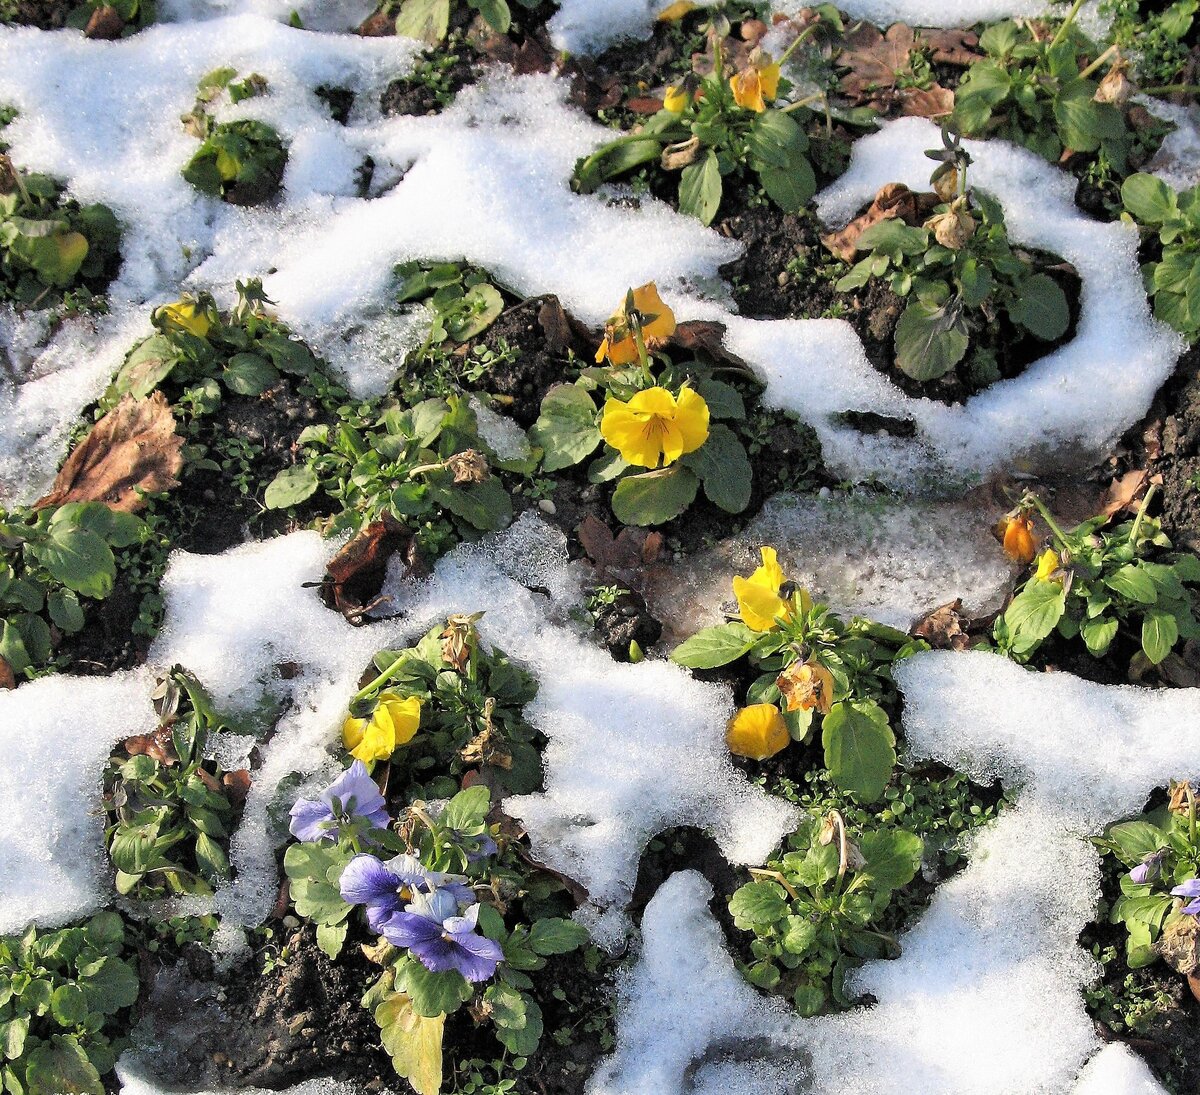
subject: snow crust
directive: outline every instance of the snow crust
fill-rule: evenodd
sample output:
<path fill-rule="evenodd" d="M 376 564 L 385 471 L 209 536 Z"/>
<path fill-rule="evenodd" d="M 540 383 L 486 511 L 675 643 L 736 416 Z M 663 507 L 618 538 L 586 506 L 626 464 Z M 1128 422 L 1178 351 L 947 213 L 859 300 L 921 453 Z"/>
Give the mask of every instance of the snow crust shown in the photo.
<path fill-rule="evenodd" d="M 642 958 L 621 983 L 618 1048 L 589 1084 L 589 1095 L 738 1089 L 758 1093 L 785 1091 L 784 1078 L 802 1072 L 822 1094 L 889 1092 L 899 1076 L 907 1089 L 931 1093 L 1133 1092 L 1157 1090 L 1144 1067 L 1108 1052 L 1080 1076 L 1080 1070 L 1100 1047 L 1080 992 L 1097 974 L 1095 963 L 1077 944 L 1078 933 L 1093 918 L 1099 891 L 1098 857 L 1089 840 L 1109 823 L 1140 810 L 1153 787 L 1200 774 L 1200 689 L 1152 690 L 1097 685 L 1065 674 L 1036 674 L 989 653 L 928 652 L 902 664 L 895 673 L 906 701 L 905 730 L 910 753 L 957 767 L 983 783 L 1000 779 L 1019 799 L 973 841 L 968 869 L 939 888 L 928 911 L 900 940 L 903 953 L 895 962 L 869 962 L 852 978 L 851 990 L 872 994 L 878 1003 L 843 1014 L 802 1021 L 741 983 L 707 908 L 710 887 L 691 872 L 669 878 L 644 912 Z"/>
<path fill-rule="evenodd" d="M 996 517 L 983 506 L 968 501 L 932 502 L 851 492 L 835 492 L 826 497 L 776 495 L 741 533 L 656 578 L 649 593 L 653 611 L 681 638 L 723 620 L 722 606 L 732 600 L 730 582 L 733 574 L 749 575 L 759 564 L 759 546 L 775 546 L 786 575 L 843 616 L 860 615 L 906 630 L 930 609 L 961 597 L 965 616 L 981 616 L 1000 607 L 1014 571 L 988 530 Z"/>
<path fill-rule="evenodd" d="M 1123 1043 L 1111 1043 L 1103 1048 L 1090 1060 L 1081 1073 L 1072 1095 L 1159 1095 L 1166 1090 L 1153 1076 L 1147 1064 Z"/>
<path fill-rule="evenodd" d="M 150 700 L 150 675 L 144 669 L 102 678 L 43 678 L 11 691 L 0 691 L 0 934 L 16 933 L 33 920 L 44 926 L 59 926 L 108 902 L 112 873 L 103 847 L 104 815 L 98 808 L 102 789 L 102 773 L 114 743 L 131 735 L 150 732 L 157 722 Z"/>

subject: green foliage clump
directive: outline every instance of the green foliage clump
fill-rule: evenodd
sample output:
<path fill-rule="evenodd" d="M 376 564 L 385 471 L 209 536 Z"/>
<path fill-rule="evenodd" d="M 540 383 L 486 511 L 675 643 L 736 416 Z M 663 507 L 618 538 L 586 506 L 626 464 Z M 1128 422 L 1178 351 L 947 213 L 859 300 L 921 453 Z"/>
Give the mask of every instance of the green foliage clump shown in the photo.
<path fill-rule="evenodd" d="M 287 152 L 278 134 L 271 126 L 257 120 L 246 119 L 216 124 L 182 171 L 183 177 L 201 192 L 236 205 L 247 206 L 258 205 L 274 196 L 281 184 L 287 161 Z"/>
<path fill-rule="evenodd" d="M 1121 195 L 1125 208 L 1136 220 L 1156 233 L 1161 247 L 1161 258 L 1142 267 L 1147 289 L 1153 298 L 1155 315 L 1193 342 L 1200 338 L 1200 185 L 1177 193 L 1162 180 L 1150 174 L 1139 173 L 1130 176 L 1122 186 Z"/>
<path fill-rule="evenodd" d="M 1200 0 L 1177 0 L 1164 4 L 1155 0 L 1102 0 L 1101 13 L 1112 16 L 1111 39 L 1125 53 L 1133 57 L 1136 73 L 1142 82 L 1148 86 L 1171 85 L 1179 78 L 1189 56 L 1200 6 Z"/>
<path fill-rule="evenodd" d="M 183 894 L 211 894 L 214 886 L 232 876 L 226 851 L 236 809 L 223 782 L 223 771 L 208 755 L 211 737 L 224 728 L 201 684 L 181 667 L 174 667 L 158 684 L 153 697 L 160 728 L 131 755 L 127 747 L 113 756 L 105 776 L 106 842 L 114 866 L 117 892 L 144 899 Z"/>
<path fill-rule="evenodd" d="M 1055 545 L 1039 556 L 1037 569 L 1020 584 L 1012 601 L 995 623 L 993 637 L 1001 652 L 1020 662 L 1028 661 L 1053 633 L 1070 642 L 1080 639 L 1092 657 L 1102 658 L 1121 634 L 1141 648 L 1134 658 L 1155 667 L 1164 661 L 1181 640 L 1200 638 L 1200 625 L 1195 616 L 1195 593 L 1191 587 L 1200 584 L 1200 559 L 1193 555 L 1171 553 L 1171 541 L 1146 510 L 1155 492 L 1148 491 L 1136 518 L 1106 530 L 1110 518 L 1102 514 L 1063 532 L 1036 495 L 1027 495 L 1018 507 L 1026 512 L 1037 509 L 1050 527 Z"/>
<path fill-rule="evenodd" d="M 102 294 L 119 267 L 121 228 L 111 209 L 102 204 L 83 205 L 66 197 L 62 186 L 49 176 L 24 172 L 12 164 L 8 156 L 0 152 L 0 300 L 31 309 L 63 306 L 78 310 L 100 305 L 94 298 Z"/>
<path fill-rule="evenodd" d="M 435 46 L 445 39 L 449 30 L 451 15 L 457 4 L 457 0 L 387 0 L 381 10 L 395 13 L 397 34 L 418 39 Z M 499 34 L 507 34 L 512 24 L 512 11 L 508 0 L 467 0 L 468 7 L 479 15 L 493 31 Z M 531 10 L 537 7 L 541 0 L 514 0 L 520 7 Z"/>
<path fill-rule="evenodd" d="M 63 1091 L 87 1095 L 105 1095 L 104 1076 L 111 1072 L 126 1042 L 123 1032 L 127 1010 L 137 1001 L 140 987 L 134 956 L 126 954 L 126 931 L 120 915 L 102 911 L 82 925 L 45 932 L 30 926 L 22 936 L 0 936 L 0 1074 L 5 1091 L 25 1095 L 62 1095 Z"/>
<path fill-rule="evenodd" d="M 145 525 L 137 516 L 113 510 L 100 502 L 72 502 L 56 507 L 0 511 L 0 655 L 15 675 L 32 678 L 50 666 L 60 636 L 77 633 L 85 627 L 87 602 L 108 598 L 117 576 L 117 560 L 114 550 L 132 546 L 142 539 Z"/>
<path fill-rule="evenodd" d="M 757 987 L 788 996 L 802 1015 L 813 1016 L 833 1005 L 845 1008 L 855 1003 L 844 992 L 844 977 L 860 961 L 899 956 L 897 939 L 877 927 L 897 891 L 914 880 L 922 862 L 923 842 L 913 833 L 897 828 L 879 828 L 858 832 L 849 831 L 841 815 L 833 811 L 820 822 L 810 817 L 787 840 L 781 855 L 768 861 L 765 868 L 752 870 L 754 878 L 731 896 L 729 907 L 736 927 L 754 934 L 750 946 L 752 961 L 742 965 L 743 974 Z"/>

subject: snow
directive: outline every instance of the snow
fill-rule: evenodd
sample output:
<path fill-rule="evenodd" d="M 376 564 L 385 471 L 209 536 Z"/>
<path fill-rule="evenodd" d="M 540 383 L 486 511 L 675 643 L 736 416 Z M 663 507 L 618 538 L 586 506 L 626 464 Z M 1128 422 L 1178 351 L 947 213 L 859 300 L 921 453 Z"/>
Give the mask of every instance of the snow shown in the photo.
<path fill-rule="evenodd" d="M 1200 106 L 1185 107 L 1146 96 L 1139 96 L 1137 101 L 1160 119 L 1172 123 L 1175 127 L 1165 138 L 1146 169 L 1160 178 L 1178 192 L 1200 184 Z"/>
<path fill-rule="evenodd" d="M 0 935 L 19 932 L 32 920 L 44 926 L 56 926 L 85 915 L 108 902 L 112 874 L 103 845 L 104 815 L 97 809 L 102 791 L 102 774 L 113 745 L 122 738 L 151 731 L 158 724 L 149 698 L 151 677 L 144 669 L 103 678 L 43 678 L 11 691 L 0 691 Z"/>
<path fill-rule="evenodd" d="M 998 514 L 976 501 L 930 502 L 856 492 L 835 492 L 824 498 L 777 494 L 742 532 L 654 578 L 648 595 L 653 611 L 680 638 L 723 620 L 722 606 L 732 600 L 730 581 L 734 574 L 749 575 L 759 564 L 759 546 L 775 546 L 786 575 L 845 617 L 860 615 L 906 630 L 930 609 L 962 597 L 964 615 L 979 617 L 999 609 L 1015 572 L 989 531 Z"/>
<path fill-rule="evenodd" d="M 1167 1090 L 1155 1080 L 1147 1064 L 1122 1043 L 1112 1043 L 1101 1050 L 1091 1059 L 1080 1075 L 1071 1095 L 1160 1095 Z"/>
<path fill-rule="evenodd" d="M 1096 977 L 1096 965 L 1076 940 L 1095 913 L 1099 890 L 1098 856 L 1089 839 L 1110 823 L 1140 810 L 1153 787 L 1200 774 L 1200 689 L 1154 690 L 1097 685 L 1065 674 L 1037 674 L 989 653 L 929 652 L 915 657 L 895 670 L 906 703 L 904 724 L 910 755 L 952 765 L 984 783 L 999 779 L 1019 800 L 973 840 L 968 869 L 938 888 L 928 911 L 900 939 L 902 954 L 896 961 L 867 962 L 850 980 L 850 990 L 875 996 L 875 1005 L 803 1021 L 740 984 L 707 907 L 708 884 L 687 873 L 669 879 L 646 909 L 641 960 L 621 984 L 618 1048 L 589 1086 L 589 1095 L 693 1090 L 721 1090 L 721 1083 L 754 1092 L 775 1092 L 797 1055 L 824 1094 L 889 1092 L 895 1076 L 922 1093 L 1115 1092 L 1155 1091 L 1144 1068 L 1108 1055 L 1074 1080 L 1100 1046 L 1080 991 Z M 727 1061 L 730 1028 L 742 1046 L 736 1065 Z M 686 988 L 702 975 L 703 992 Z"/>

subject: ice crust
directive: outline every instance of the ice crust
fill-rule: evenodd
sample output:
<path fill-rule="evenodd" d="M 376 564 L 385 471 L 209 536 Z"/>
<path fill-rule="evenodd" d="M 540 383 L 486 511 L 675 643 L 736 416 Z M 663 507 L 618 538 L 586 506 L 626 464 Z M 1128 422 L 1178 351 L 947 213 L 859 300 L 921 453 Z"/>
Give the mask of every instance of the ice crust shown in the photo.
<path fill-rule="evenodd" d="M 813 1089 L 827 1095 L 872 1095 L 894 1090 L 895 1079 L 922 1093 L 1113 1092 L 1159 1091 L 1145 1069 L 1108 1051 L 1075 1079 L 1100 1046 L 1080 991 L 1097 976 L 1095 962 L 1077 944 L 1079 932 L 1094 917 L 1099 893 L 1098 855 L 1089 840 L 1107 824 L 1140 810 L 1153 787 L 1200 774 L 1200 689 L 1154 690 L 1099 685 L 1065 674 L 1037 674 L 993 654 L 938 652 L 921 653 L 895 670 L 906 701 L 904 728 L 911 756 L 950 764 L 984 783 L 1000 779 L 1019 799 L 973 841 L 968 869 L 939 887 L 927 912 L 901 939 L 901 958 L 868 963 L 852 978 L 851 989 L 873 995 L 878 1003 L 840 1015 L 801 1020 L 740 984 L 707 906 L 709 885 L 689 872 L 669 878 L 644 912 L 642 959 L 620 985 L 619 1047 L 589 1085 L 589 1095 L 629 1095 L 650 1089 L 665 1095 L 686 1090 L 719 1090 L 722 1082 L 750 1092 L 784 1092 L 784 1077 L 807 1069 Z M 687 987 L 703 975 L 704 992 Z"/>
<path fill-rule="evenodd" d="M 0 691 L 0 935 L 20 931 L 33 919 L 45 926 L 59 926 L 108 902 L 112 873 L 103 846 L 104 818 L 98 808 L 102 790 L 102 772 L 115 741 L 152 730 L 156 721 L 150 698 L 150 677 L 144 669 L 103 678 L 43 678 L 11 691 Z"/>
<path fill-rule="evenodd" d="M 741 533 L 669 570 L 652 584 L 649 598 L 656 615 L 681 639 L 723 619 L 722 606 L 732 600 L 730 581 L 734 574 L 749 575 L 759 564 L 759 546 L 775 546 L 785 573 L 844 616 L 861 615 L 905 630 L 930 609 L 962 597 L 964 615 L 980 616 L 999 609 L 1014 571 L 988 531 L 995 515 L 968 500 L 950 503 L 895 499 L 864 493 L 834 493 L 824 498 L 780 494 L 771 499 Z"/>

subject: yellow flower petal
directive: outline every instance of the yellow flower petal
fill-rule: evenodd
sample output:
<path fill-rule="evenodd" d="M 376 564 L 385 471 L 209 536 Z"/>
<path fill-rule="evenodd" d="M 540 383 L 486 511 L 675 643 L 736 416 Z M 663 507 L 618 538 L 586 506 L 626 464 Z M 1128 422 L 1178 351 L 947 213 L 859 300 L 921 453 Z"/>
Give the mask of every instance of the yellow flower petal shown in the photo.
<path fill-rule="evenodd" d="M 759 703 L 740 709 L 727 724 L 726 739 L 728 747 L 733 754 L 760 761 L 775 755 L 787 746 L 791 740 L 783 716 L 774 704 Z"/>
<path fill-rule="evenodd" d="M 707 439 L 709 434 L 710 413 L 707 403 L 699 393 L 688 387 L 684 387 L 678 396 L 675 423 L 682 436 L 682 453 L 689 453 L 701 447 Z"/>
<path fill-rule="evenodd" d="M 395 747 L 410 742 L 419 728 L 421 716 L 421 700 L 416 697 L 402 697 L 389 693 L 379 696 L 379 706 L 376 712 L 376 717 L 387 720 Z"/>
<path fill-rule="evenodd" d="M 666 389 L 657 386 L 638 392 L 628 400 L 627 405 L 630 411 L 640 415 L 653 415 L 668 418 L 674 418 L 677 406 L 675 397 Z"/>
<path fill-rule="evenodd" d="M 780 65 L 776 62 L 758 69 L 763 98 L 769 101 L 774 100 L 777 96 L 780 77 Z"/>
<path fill-rule="evenodd" d="M 645 418 L 632 412 L 627 404 L 610 398 L 606 403 L 600 426 L 602 436 L 606 442 L 618 451 L 626 462 L 637 466 L 651 468 L 656 468 L 661 451 L 654 435 L 647 430 Z"/>
<path fill-rule="evenodd" d="M 676 325 L 674 314 L 661 298 L 655 283 L 652 282 L 633 290 L 634 305 L 638 312 L 645 316 L 652 317 L 643 326 L 643 335 L 647 341 L 656 341 L 668 338 L 675 333 Z"/>
<path fill-rule="evenodd" d="M 1061 562 L 1057 553 L 1052 549 L 1048 549 L 1039 556 L 1035 576 L 1038 580 L 1050 581 L 1061 566 Z"/>
<path fill-rule="evenodd" d="M 343 726 L 343 740 L 346 747 L 352 754 L 357 756 L 356 750 L 361 745 L 369 719 L 350 716 L 345 719 Z"/>
<path fill-rule="evenodd" d="M 673 113 L 682 113 L 689 105 L 690 97 L 685 88 L 679 87 L 668 87 L 664 94 L 663 103 L 666 110 Z"/>
<path fill-rule="evenodd" d="M 196 302 L 181 300 L 164 306 L 159 310 L 158 315 L 168 320 L 169 325 L 189 332 L 197 337 L 204 338 L 212 325 L 205 310 L 198 310 Z"/>
<path fill-rule="evenodd" d="M 688 14 L 697 9 L 697 4 L 691 0 L 675 0 L 660 11 L 656 17 L 658 22 L 672 22 L 680 20 Z"/>
<path fill-rule="evenodd" d="M 733 578 L 733 590 L 738 602 L 740 614 L 747 626 L 756 631 L 770 631 L 776 626 L 775 619 L 788 612 L 788 603 L 778 594 L 786 579 L 777 559 L 777 553 L 773 547 L 763 546 L 760 550 L 761 564 L 749 578 L 737 577 Z"/>
<path fill-rule="evenodd" d="M 742 72 L 734 74 L 730 79 L 730 84 L 736 104 L 744 109 L 759 113 L 765 111 L 765 105 L 763 97 L 761 83 L 757 69 L 751 67 Z"/>

